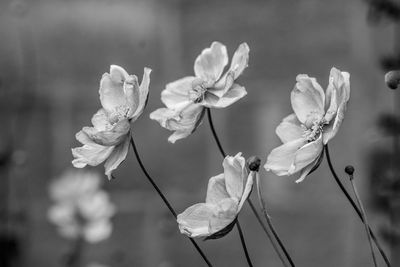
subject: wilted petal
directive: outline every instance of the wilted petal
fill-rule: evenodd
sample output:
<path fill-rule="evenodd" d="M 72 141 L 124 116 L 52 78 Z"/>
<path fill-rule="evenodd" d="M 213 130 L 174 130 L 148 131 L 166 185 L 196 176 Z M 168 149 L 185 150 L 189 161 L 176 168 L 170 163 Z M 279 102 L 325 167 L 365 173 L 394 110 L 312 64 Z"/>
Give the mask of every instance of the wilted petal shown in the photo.
<path fill-rule="evenodd" d="M 162 91 L 161 96 L 162 101 L 168 108 L 178 110 L 187 105 L 191 101 L 189 98 L 189 91 L 193 89 L 192 83 L 197 79 L 196 77 L 188 76 L 168 84 L 166 86 L 165 90 Z"/>
<path fill-rule="evenodd" d="M 223 199 L 228 198 L 230 197 L 226 189 L 224 174 L 220 174 L 220 175 L 210 178 L 208 185 L 206 200 L 206 203 L 216 204 Z"/>
<path fill-rule="evenodd" d="M 208 203 L 198 203 L 188 208 L 182 213 L 177 216 L 177 221 L 179 225 L 180 232 L 190 237 L 194 237 L 207 236 L 211 234 L 210 223 L 210 219 L 213 215 L 215 210 L 217 209 L 217 205 Z"/>
<path fill-rule="evenodd" d="M 107 159 L 112 152 L 114 148 L 114 146 L 103 146 L 93 143 L 87 143 L 89 144 L 85 144 L 81 147 L 74 148 L 72 149 L 72 153 L 75 159 L 72 162 L 73 166 L 77 168 L 82 168 L 88 165 L 92 166 L 96 166 L 103 162 L 103 161 Z"/>
<path fill-rule="evenodd" d="M 325 112 L 324 107 L 325 95 L 320 85 L 316 82 L 315 78 L 311 78 L 307 75 L 298 75 L 296 78 L 297 83 L 291 93 L 291 99 L 292 107 L 298 118 L 300 122 L 304 124 L 308 127 L 310 127 L 314 121 L 321 120 Z"/>
<path fill-rule="evenodd" d="M 81 130 L 88 135 L 87 136 L 96 143 L 100 145 L 109 146 L 117 145 L 123 141 L 130 129 L 130 124 L 128 120 L 127 119 L 123 119 L 115 124 L 111 129 L 102 131 L 98 131 L 96 128 L 92 127 L 85 127 Z"/>
<path fill-rule="evenodd" d="M 223 164 L 226 189 L 228 193 L 231 197 L 235 198 L 239 201 L 241 199 L 246 181 L 245 180 L 247 176 L 247 172 L 245 164 L 245 159 L 241 155 L 241 153 L 239 153 L 233 157 L 232 156 L 228 156 L 224 159 Z"/>
<path fill-rule="evenodd" d="M 233 84 L 231 88 L 221 97 L 219 99 L 217 102 L 210 105 L 206 105 L 206 106 L 214 108 L 224 108 L 234 103 L 240 99 L 247 95 L 247 93 L 244 87 L 237 84 Z"/>
<path fill-rule="evenodd" d="M 104 165 L 105 169 L 105 173 L 107 176 L 110 181 L 111 179 L 112 171 L 114 171 L 119 165 L 122 161 L 124 161 L 128 152 L 129 144 L 129 135 L 122 144 L 117 145 L 108 158 Z"/>
<path fill-rule="evenodd" d="M 290 175 L 297 172 L 301 170 L 310 164 L 318 158 L 322 152 L 323 148 L 322 139 L 322 134 L 317 140 L 310 142 L 303 146 L 295 153 L 295 157 L 293 163 L 288 171 Z"/>
<path fill-rule="evenodd" d="M 139 100 L 138 105 L 136 111 L 129 117 L 133 119 L 131 120 L 136 120 L 142 113 L 147 103 L 149 90 L 150 78 L 150 74 L 152 70 L 149 68 L 144 68 L 144 72 L 141 83 L 139 87 Z"/>
<path fill-rule="evenodd" d="M 213 42 L 209 48 L 204 49 L 200 55 L 196 58 L 194 66 L 195 75 L 200 78 L 204 79 L 205 81 L 212 82 L 216 82 L 220 77 L 224 69 L 228 62 L 228 58 L 227 51 L 226 47 L 222 44 L 218 42 Z"/>
<path fill-rule="evenodd" d="M 282 142 L 285 143 L 298 139 L 302 137 L 304 133 L 304 129 L 301 126 L 301 124 L 296 115 L 296 114 L 293 113 L 284 118 L 281 123 L 280 123 L 276 129 L 276 133 Z"/>
<path fill-rule="evenodd" d="M 295 140 L 288 142 L 272 150 L 268 156 L 267 161 L 264 167 L 267 171 L 272 171 L 276 174 L 280 176 L 285 175 L 289 175 L 289 170 L 293 163 L 295 159 L 296 151 L 306 144 L 307 144 L 306 138 L 300 138 Z"/>
<path fill-rule="evenodd" d="M 122 106 L 126 106 L 127 102 L 123 88 L 123 84 L 116 82 L 112 80 L 110 74 L 106 73 L 102 77 L 100 84 L 99 95 L 100 93 L 100 100 L 103 107 L 108 113 L 113 113 L 117 109 Z"/>

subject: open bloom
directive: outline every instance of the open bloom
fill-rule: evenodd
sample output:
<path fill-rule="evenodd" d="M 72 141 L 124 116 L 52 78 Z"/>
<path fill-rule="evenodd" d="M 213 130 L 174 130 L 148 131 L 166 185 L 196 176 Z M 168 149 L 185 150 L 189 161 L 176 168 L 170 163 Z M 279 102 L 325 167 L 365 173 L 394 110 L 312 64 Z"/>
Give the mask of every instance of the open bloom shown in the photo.
<path fill-rule="evenodd" d="M 50 184 L 50 198 L 54 201 L 54 205 L 49 209 L 48 216 L 49 220 L 57 226 L 59 232 L 63 237 L 70 238 L 82 238 L 89 242 L 94 243 L 105 239 L 109 237 L 112 231 L 112 225 L 110 219 L 115 213 L 115 206 L 110 202 L 108 194 L 100 188 L 101 180 L 96 173 L 73 170 L 75 171 L 68 171 Z"/>
<path fill-rule="evenodd" d="M 280 176 L 285 175 L 290 175 L 300 172 L 300 178 L 295 182 L 301 182 L 307 175 L 320 161 L 322 154 L 324 145 L 335 136 L 342 122 L 346 108 L 350 95 L 350 90 L 349 73 L 333 68 L 330 71 L 329 84 L 325 94 L 322 88 L 315 79 L 303 74 L 297 76 L 296 80 L 297 82 L 291 93 L 291 102 L 294 113 L 284 118 L 276 129 L 276 133 L 284 144 L 272 150 L 268 157 L 265 167 L 267 171 L 271 170 L 276 174 Z"/>
<path fill-rule="evenodd" d="M 168 139 L 169 142 L 173 143 L 177 140 L 187 137 L 194 131 L 200 123 L 206 107 L 209 108 L 224 108 L 234 103 L 247 94 L 245 88 L 234 82 L 247 66 L 249 54 L 249 48 L 246 43 L 242 43 L 235 52 L 232 59 L 230 67 L 227 72 L 223 73 L 225 67 L 228 63 L 228 56 L 226 47 L 222 44 L 218 42 L 213 42 L 209 48 L 204 49 L 195 61 L 194 66 L 195 76 L 188 76 L 171 83 L 167 84 L 161 95 L 161 99 L 167 108 L 160 108 L 150 114 L 150 118 L 159 122 L 162 127 L 174 132 Z"/>
<path fill-rule="evenodd" d="M 112 173 L 126 157 L 129 147 L 130 123 L 138 118 L 142 113 L 147 101 L 151 69 L 145 67 L 142 81 L 139 87 L 138 78 L 134 75 L 130 75 L 121 67 L 112 64 L 110 68 L 110 73 L 104 73 L 101 79 L 99 92 L 102 108 L 93 116 L 91 121 L 94 127 L 84 127 L 76 135 L 76 139 L 84 145 L 71 150 L 75 159 L 72 162 L 75 167 L 82 168 L 87 165 L 96 166 L 105 161 L 105 173 L 110 180 Z"/>
<path fill-rule="evenodd" d="M 177 216 L 177 220 L 181 233 L 191 237 L 208 237 L 223 230 L 233 223 L 250 193 L 253 182 L 253 176 L 254 172 L 248 173 L 245 164 L 245 160 L 239 152 L 235 157 L 227 156 L 223 162 L 224 173 L 218 175 L 213 177 L 209 180 L 206 199 L 205 203 L 196 204 L 188 208 L 182 213 Z"/>

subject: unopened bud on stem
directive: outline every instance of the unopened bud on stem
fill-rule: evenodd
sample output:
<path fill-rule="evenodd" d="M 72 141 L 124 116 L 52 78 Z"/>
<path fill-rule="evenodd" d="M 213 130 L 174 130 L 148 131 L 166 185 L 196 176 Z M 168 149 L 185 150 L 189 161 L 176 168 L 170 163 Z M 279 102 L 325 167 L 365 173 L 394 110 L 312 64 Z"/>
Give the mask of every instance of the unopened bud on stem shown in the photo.
<path fill-rule="evenodd" d="M 400 83 L 400 70 L 397 70 L 393 71 L 389 71 L 385 76 L 385 82 L 387 86 L 391 89 L 396 89 L 399 87 Z"/>
<path fill-rule="evenodd" d="M 258 172 L 261 164 L 261 159 L 256 156 L 252 156 L 247 160 L 248 168 L 251 170 L 249 171 L 254 171 Z"/>
<path fill-rule="evenodd" d="M 345 167 L 345 172 L 350 176 L 350 180 L 354 179 L 353 178 L 353 175 L 355 170 L 353 166 L 349 165 Z"/>

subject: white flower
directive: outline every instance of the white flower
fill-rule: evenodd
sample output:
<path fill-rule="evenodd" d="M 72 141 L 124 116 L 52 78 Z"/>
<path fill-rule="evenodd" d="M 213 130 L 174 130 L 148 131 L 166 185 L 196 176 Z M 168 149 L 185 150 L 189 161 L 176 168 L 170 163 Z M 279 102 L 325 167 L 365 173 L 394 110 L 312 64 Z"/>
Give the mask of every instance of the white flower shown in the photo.
<path fill-rule="evenodd" d="M 82 168 L 87 165 L 96 166 L 105 161 L 105 173 L 110 180 L 112 173 L 126 157 L 129 146 L 130 123 L 136 120 L 142 113 L 147 101 L 151 69 L 145 67 L 143 78 L 139 87 L 136 75 L 130 75 L 121 67 L 112 64 L 110 68 L 110 73 L 103 74 L 100 84 L 99 94 L 102 107 L 92 118 L 93 127 L 84 127 L 76 135 L 76 139 L 84 145 L 71 150 L 75 159 L 72 162 L 75 167 Z"/>
<path fill-rule="evenodd" d="M 235 157 L 227 156 L 223 162 L 224 173 L 213 177 L 209 180 L 206 199 L 205 203 L 198 203 L 188 208 L 182 213 L 177 216 L 177 220 L 181 233 L 191 237 L 200 237 L 204 236 L 208 237 L 219 232 L 233 223 L 250 193 L 253 182 L 253 177 L 254 171 L 248 174 L 245 164 L 245 160 L 239 152 Z"/>
<path fill-rule="evenodd" d="M 167 139 L 172 143 L 188 136 L 194 131 L 200 123 L 206 107 L 211 108 L 224 108 L 234 103 L 247 94 L 245 88 L 234 82 L 247 66 L 248 60 L 249 47 L 246 43 L 242 43 L 238 48 L 234 54 L 229 70 L 223 74 L 224 69 L 228 62 L 228 56 L 226 47 L 222 44 L 218 42 L 213 42 L 209 48 L 204 49 L 195 61 L 194 66 L 195 76 L 188 76 L 171 83 L 167 84 L 161 95 L 161 99 L 167 108 L 161 108 L 151 113 L 150 118 L 159 122 L 161 126 L 175 132 Z"/>
<path fill-rule="evenodd" d="M 330 74 L 328 87 L 325 93 L 314 77 L 313 79 L 307 75 L 297 75 L 297 82 L 291 94 L 291 102 L 294 113 L 284 118 L 280 125 L 276 129 L 276 133 L 284 144 L 272 150 L 268 157 L 265 167 L 267 171 L 271 170 L 276 174 L 280 176 L 285 175 L 290 175 L 300 172 L 300 178 L 295 182 L 302 182 L 307 175 L 320 161 L 324 145 L 335 136 L 342 122 L 346 108 L 350 95 L 350 90 L 349 73 L 332 68 Z"/>
<path fill-rule="evenodd" d="M 94 173 L 75 170 L 73 171 L 68 171 L 62 175 L 62 177 L 52 182 L 49 187 L 50 195 L 55 204 L 49 210 L 48 214 L 49 220 L 57 226 L 61 235 L 67 238 L 75 238 L 82 237 L 87 241 L 92 243 L 101 241 L 109 237 L 112 231 L 112 225 L 110 219 L 115 213 L 115 206 L 110 202 L 108 194 L 104 191 L 100 189 L 101 178 Z"/>

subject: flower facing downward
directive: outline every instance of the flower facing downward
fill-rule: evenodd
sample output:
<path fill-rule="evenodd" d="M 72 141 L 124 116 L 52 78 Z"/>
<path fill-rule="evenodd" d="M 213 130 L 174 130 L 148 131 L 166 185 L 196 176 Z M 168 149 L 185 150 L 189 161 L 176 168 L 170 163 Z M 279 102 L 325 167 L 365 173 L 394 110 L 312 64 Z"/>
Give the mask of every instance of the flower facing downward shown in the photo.
<path fill-rule="evenodd" d="M 112 225 L 110 218 L 115 214 L 115 206 L 110 202 L 108 194 L 100 188 L 101 180 L 99 176 L 94 173 L 75 170 L 65 172 L 62 177 L 52 182 L 49 187 L 50 197 L 54 201 L 54 205 L 48 210 L 48 219 L 57 226 L 58 230 L 63 237 L 76 239 L 80 237 L 91 243 L 95 243 L 108 238 L 112 231 Z"/>
<path fill-rule="evenodd" d="M 224 173 L 218 175 L 213 177 L 209 180 L 206 199 L 205 203 L 196 204 L 188 208 L 182 213 L 177 216 L 177 220 L 181 233 L 191 237 L 209 237 L 222 231 L 233 223 L 250 193 L 252 186 L 254 172 L 247 172 L 245 159 L 238 153 L 235 157 L 227 156 L 223 162 Z M 225 234 L 230 232 L 226 230 Z M 218 236 L 218 238 L 223 236 Z"/>
<path fill-rule="evenodd" d="M 112 64 L 110 68 L 110 73 L 103 74 L 100 84 L 99 94 L 102 107 L 92 118 L 93 127 L 84 127 L 76 135 L 76 139 L 84 146 L 72 149 L 72 153 L 75 159 L 72 162 L 75 167 L 82 168 L 87 165 L 96 166 L 105 161 L 105 173 L 110 180 L 112 173 L 125 158 L 128 152 L 129 144 L 130 122 L 135 121 L 142 113 L 147 101 L 151 69 L 145 67 L 142 81 L 139 87 L 138 78 L 134 75 L 130 75 L 121 67 Z"/>
<path fill-rule="evenodd" d="M 222 44 L 218 42 L 213 42 L 209 48 L 204 49 L 195 61 L 194 66 L 195 76 L 188 76 L 171 83 L 167 84 L 161 95 L 161 99 L 167 108 L 161 108 L 151 113 L 150 118 L 159 122 L 162 127 L 175 132 L 167 139 L 172 143 L 188 136 L 197 128 L 201 121 L 205 108 L 223 108 L 232 104 L 247 94 L 245 88 L 235 83 L 235 81 L 241 74 L 248 64 L 249 48 L 246 43 L 242 43 L 235 52 L 232 59 L 230 67 L 227 72 L 223 73 L 225 67 L 228 63 L 228 56 L 226 47 Z"/>
<path fill-rule="evenodd" d="M 329 83 L 328 87 L 325 93 L 315 79 L 303 74 L 297 76 L 296 80 L 297 82 L 291 93 L 291 102 L 294 113 L 284 118 L 280 124 L 276 129 L 276 133 L 284 144 L 272 150 L 268 157 L 265 167 L 267 171 L 271 170 L 276 174 L 280 176 L 285 175 L 290 175 L 300 172 L 300 178 L 295 182 L 301 182 L 320 162 L 322 155 L 324 145 L 335 136 L 342 122 L 346 108 L 350 95 L 350 90 L 349 73 L 332 68 L 330 72 Z"/>

